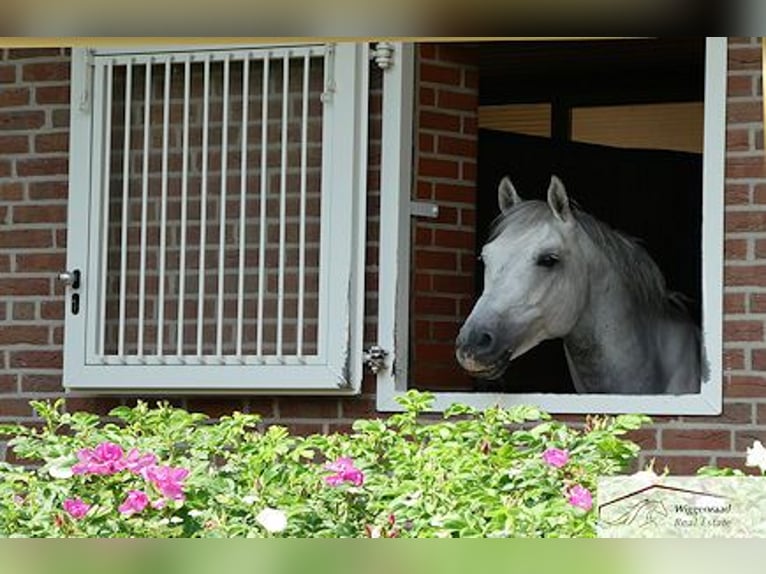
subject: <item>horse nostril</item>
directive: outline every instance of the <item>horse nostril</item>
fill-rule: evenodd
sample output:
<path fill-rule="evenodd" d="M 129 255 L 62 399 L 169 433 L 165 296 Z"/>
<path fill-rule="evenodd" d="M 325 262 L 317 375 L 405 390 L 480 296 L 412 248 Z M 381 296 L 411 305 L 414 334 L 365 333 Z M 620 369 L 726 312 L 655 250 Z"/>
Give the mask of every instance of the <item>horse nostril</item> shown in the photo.
<path fill-rule="evenodd" d="M 476 345 L 477 350 L 481 351 L 485 351 L 491 348 L 494 342 L 494 339 L 491 333 L 485 332 L 480 335 Z"/>

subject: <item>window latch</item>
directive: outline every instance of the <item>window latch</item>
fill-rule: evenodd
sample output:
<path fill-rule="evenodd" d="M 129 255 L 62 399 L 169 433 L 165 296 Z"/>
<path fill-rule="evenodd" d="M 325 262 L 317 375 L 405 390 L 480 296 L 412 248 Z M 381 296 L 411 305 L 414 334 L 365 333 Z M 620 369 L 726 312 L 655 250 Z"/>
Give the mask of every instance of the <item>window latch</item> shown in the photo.
<path fill-rule="evenodd" d="M 374 375 L 385 368 L 385 359 L 389 353 L 384 349 L 377 345 L 373 345 L 364 352 L 364 363 Z"/>

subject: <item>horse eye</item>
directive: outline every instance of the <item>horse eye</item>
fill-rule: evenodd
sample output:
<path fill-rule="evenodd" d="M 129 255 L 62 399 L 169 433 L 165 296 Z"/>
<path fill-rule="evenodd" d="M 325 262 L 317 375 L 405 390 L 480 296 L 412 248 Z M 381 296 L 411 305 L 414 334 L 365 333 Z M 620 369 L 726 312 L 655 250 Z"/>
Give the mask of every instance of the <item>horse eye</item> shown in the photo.
<path fill-rule="evenodd" d="M 536 262 L 537 265 L 542 267 L 551 268 L 553 267 L 560 261 L 558 255 L 551 253 L 547 253 L 539 256 Z"/>

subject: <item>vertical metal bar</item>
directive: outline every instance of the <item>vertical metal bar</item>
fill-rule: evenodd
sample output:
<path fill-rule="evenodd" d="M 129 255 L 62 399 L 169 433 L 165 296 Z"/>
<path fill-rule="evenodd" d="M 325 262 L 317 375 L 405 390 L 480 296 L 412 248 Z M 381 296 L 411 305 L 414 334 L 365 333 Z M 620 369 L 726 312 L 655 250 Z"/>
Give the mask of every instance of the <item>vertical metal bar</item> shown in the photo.
<path fill-rule="evenodd" d="M 225 259 L 226 252 L 225 248 L 226 234 L 228 155 L 228 138 L 230 65 L 230 58 L 227 53 L 223 62 L 223 83 L 221 159 L 219 225 L 218 280 L 217 320 L 216 329 L 216 354 L 220 359 L 222 356 L 224 305 Z"/>
<path fill-rule="evenodd" d="M 189 144 L 190 86 L 191 66 L 190 55 L 187 54 L 184 64 L 184 94 L 183 115 L 182 172 L 181 195 L 181 224 L 179 254 L 179 286 L 176 355 L 183 356 L 184 323 L 185 315 L 185 286 L 187 239 L 187 219 Z"/>
<path fill-rule="evenodd" d="M 298 306 L 297 329 L 297 356 L 302 357 L 303 351 L 304 309 L 305 255 L 306 202 L 307 184 L 307 145 L 308 134 L 307 130 L 308 118 L 310 66 L 310 53 L 306 53 L 304 57 L 303 68 L 302 116 L 301 121 L 301 154 L 300 177 L 300 201 L 299 232 L 299 259 L 298 282 Z"/>
<path fill-rule="evenodd" d="M 145 308 L 146 290 L 146 262 L 147 238 L 148 179 L 150 130 L 151 79 L 152 62 L 150 57 L 145 64 L 145 75 L 143 143 L 142 189 L 141 204 L 139 283 L 138 320 L 138 330 L 137 353 L 140 358 L 144 355 Z"/>
<path fill-rule="evenodd" d="M 242 117 L 241 128 L 242 136 L 241 140 L 240 187 L 239 252 L 237 309 L 236 352 L 237 356 L 242 357 L 243 351 L 244 281 L 246 241 L 246 204 L 247 182 L 247 164 L 249 89 L 249 54 L 246 54 L 242 64 Z"/>
<path fill-rule="evenodd" d="M 130 140 L 132 93 L 132 59 L 128 59 L 126 66 L 124 129 L 123 152 L 123 176 L 121 227 L 121 256 L 120 279 L 119 317 L 118 336 L 118 354 L 121 358 L 125 356 L 126 299 L 127 251 L 128 247 L 127 243 L 129 207 L 130 147 Z"/>
<path fill-rule="evenodd" d="M 288 109 L 290 57 L 288 50 L 283 57 L 283 68 L 282 79 L 283 89 L 282 98 L 281 137 L 280 193 L 279 204 L 280 215 L 279 224 L 279 252 L 278 275 L 277 322 L 277 330 L 276 353 L 277 357 L 282 357 L 283 345 L 284 310 L 285 242 L 286 212 L 287 157 L 288 133 Z"/>
<path fill-rule="evenodd" d="M 205 260 L 207 213 L 207 193 L 208 159 L 209 96 L 210 84 L 210 57 L 208 54 L 204 61 L 203 113 L 202 136 L 202 158 L 200 222 L 198 286 L 197 335 L 197 355 L 201 356 L 203 352 L 202 346 L 203 342 L 205 282 Z"/>
<path fill-rule="evenodd" d="M 106 65 L 106 92 L 104 104 L 104 136 L 103 173 L 102 188 L 103 192 L 101 260 L 101 268 L 103 276 L 101 287 L 100 315 L 99 324 L 100 332 L 98 346 L 99 357 L 104 357 L 105 353 L 106 325 L 106 308 L 108 285 L 108 271 L 109 221 L 111 193 L 110 190 L 111 168 L 112 107 L 113 89 L 113 73 L 114 69 L 113 60 L 109 60 Z"/>
<path fill-rule="evenodd" d="M 261 180 L 259 226 L 259 262 L 258 285 L 258 310 L 257 333 L 257 347 L 256 352 L 258 357 L 262 357 L 263 352 L 264 304 L 265 278 L 265 255 L 267 219 L 267 193 L 268 189 L 267 170 L 268 130 L 268 90 L 270 78 L 270 54 L 266 52 L 263 62 L 261 136 L 261 167 L 260 172 Z"/>
<path fill-rule="evenodd" d="M 168 56 L 165 65 L 165 70 L 163 100 L 163 121 L 162 154 L 161 204 L 160 225 L 160 244 L 158 282 L 159 280 L 158 303 L 157 347 L 156 354 L 160 356 L 164 355 L 165 291 L 166 245 L 168 177 L 169 124 L 170 108 L 170 90 L 172 57 Z"/>

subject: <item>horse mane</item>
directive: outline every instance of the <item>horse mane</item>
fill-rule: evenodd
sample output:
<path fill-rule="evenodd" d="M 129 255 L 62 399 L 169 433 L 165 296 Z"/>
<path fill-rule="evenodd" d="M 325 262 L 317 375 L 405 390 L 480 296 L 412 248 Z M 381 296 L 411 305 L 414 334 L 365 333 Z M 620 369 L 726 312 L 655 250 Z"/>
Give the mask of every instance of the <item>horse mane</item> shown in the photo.
<path fill-rule="evenodd" d="M 577 225 L 607 258 L 615 271 L 622 279 L 629 295 L 648 312 L 667 313 L 687 315 L 687 311 L 683 296 L 668 289 L 662 272 L 646 250 L 639 241 L 615 229 L 574 205 L 570 206 Z M 499 216 L 492 224 L 489 241 L 493 240 L 511 225 L 534 225 L 549 221 L 554 216 L 546 202 L 537 200 L 521 201 L 512 208 Z"/>

